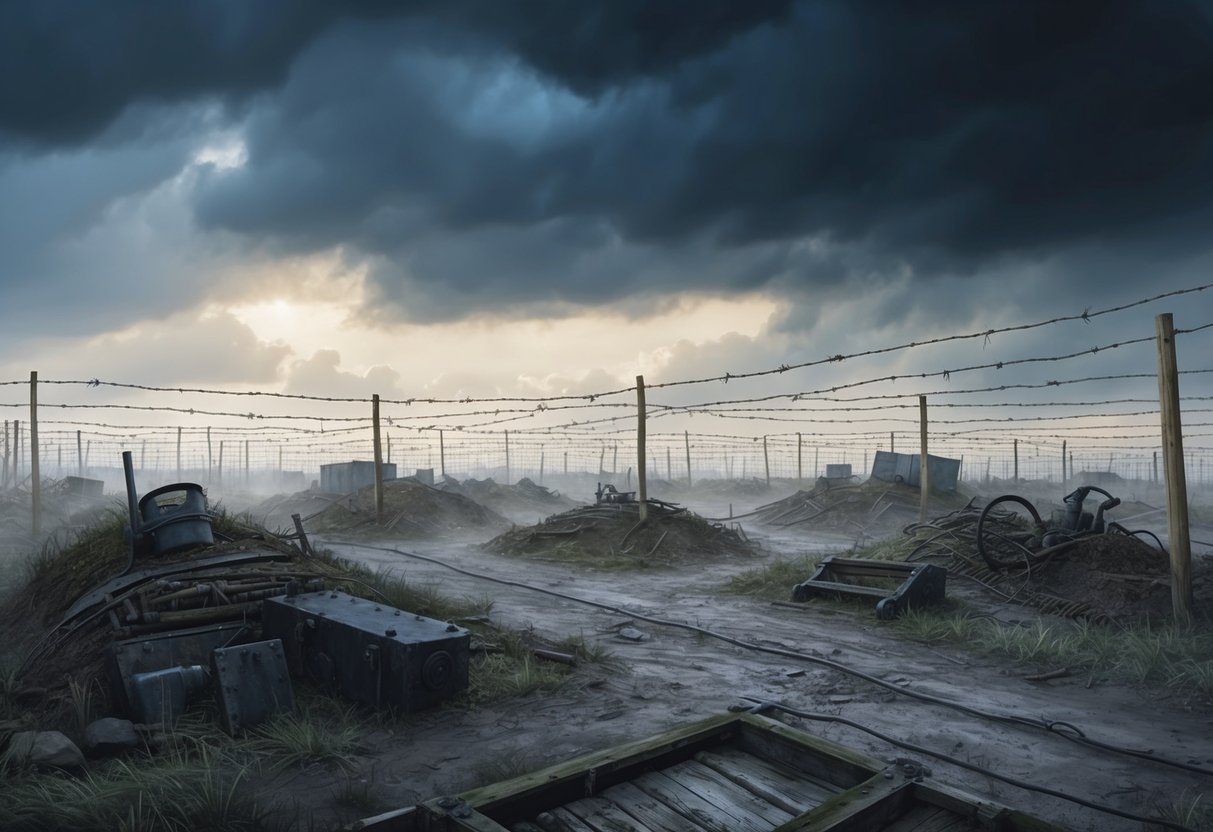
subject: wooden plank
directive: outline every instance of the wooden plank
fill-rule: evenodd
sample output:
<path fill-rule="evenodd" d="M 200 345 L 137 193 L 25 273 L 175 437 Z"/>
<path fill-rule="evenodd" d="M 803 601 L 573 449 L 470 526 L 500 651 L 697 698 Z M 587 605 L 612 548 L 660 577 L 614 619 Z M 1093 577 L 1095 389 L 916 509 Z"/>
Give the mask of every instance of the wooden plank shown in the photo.
<path fill-rule="evenodd" d="M 628 814 L 635 818 L 654 832 L 707 832 L 705 827 L 677 812 L 656 798 L 630 783 L 621 783 L 604 791 L 603 795 Z"/>
<path fill-rule="evenodd" d="M 959 818 L 954 814 L 944 809 L 929 805 L 920 805 L 912 808 L 885 828 L 882 832 L 939 832 L 950 827 Z"/>
<path fill-rule="evenodd" d="M 886 779 L 878 776 L 833 797 L 821 805 L 777 828 L 774 832 L 866 832 L 883 829 L 915 805 L 913 782 Z"/>
<path fill-rule="evenodd" d="M 883 598 L 891 594 L 894 590 L 877 588 L 856 584 L 815 579 L 804 582 L 800 586 L 819 592 L 838 592 L 844 594 L 859 595 Z"/>
<path fill-rule="evenodd" d="M 583 822 L 573 814 L 565 809 L 558 807 L 546 812 L 540 813 L 536 818 L 536 824 L 546 832 L 596 832 L 591 827 Z"/>
<path fill-rule="evenodd" d="M 604 797 L 591 797 L 571 802 L 562 808 L 574 814 L 596 832 L 653 832 L 645 826 Z"/>
<path fill-rule="evenodd" d="M 633 779 L 633 784 L 650 795 L 656 798 L 675 811 L 712 832 L 737 832 L 742 828 L 748 829 L 752 828 L 741 818 L 726 812 L 692 792 L 677 782 L 659 772 L 650 772 Z M 769 832 L 770 827 L 766 826 L 761 832 Z"/>
<path fill-rule="evenodd" d="M 806 774 L 826 783 L 846 789 L 866 780 L 886 767 L 883 762 L 822 738 L 807 734 L 765 717 L 745 713 L 741 718 L 741 734 L 733 746 L 766 761 L 785 766 L 797 775 Z"/>
<path fill-rule="evenodd" d="M 795 815 L 799 814 L 820 804 L 839 791 L 838 787 L 828 784 L 823 784 L 806 775 L 797 777 L 789 770 L 740 751 L 723 748 L 720 752 L 707 751 L 701 752 L 695 756 L 696 760 L 712 768 L 753 793 Z"/>
<path fill-rule="evenodd" d="M 666 769 L 665 773 L 709 801 L 732 813 L 743 812 L 754 816 L 766 824 L 761 828 L 768 829 L 786 822 L 799 813 L 787 811 L 776 805 L 765 800 L 740 786 L 718 772 L 697 761 L 689 760 Z"/>
<path fill-rule="evenodd" d="M 729 714 L 674 729 L 654 737 L 649 737 L 548 767 L 532 773 L 463 793 L 459 797 L 488 816 L 531 816 L 552 806 L 585 796 L 592 779 L 602 790 L 632 776 L 632 772 L 654 767 L 654 760 L 672 755 L 677 760 L 689 757 L 699 750 L 728 742 L 738 733 L 741 716 Z"/>

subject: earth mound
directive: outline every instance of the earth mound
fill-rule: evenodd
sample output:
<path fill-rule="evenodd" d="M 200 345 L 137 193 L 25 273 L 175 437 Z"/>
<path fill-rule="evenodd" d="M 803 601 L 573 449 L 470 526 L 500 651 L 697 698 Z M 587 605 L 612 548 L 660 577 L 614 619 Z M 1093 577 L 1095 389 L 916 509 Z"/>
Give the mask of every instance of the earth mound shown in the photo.
<path fill-rule="evenodd" d="M 413 477 L 384 482 L 384 523 L 379 525 L 376 519 L 374 488 L 369 486 L 335 501 L 305 522 L 309 532 L 366 535 L 389 535 L 395 538 L 422 539 L 442 537 L 468 537 L 496 533 L 512 525 L 506 518 L 466 496 L 426 485 Z"/>

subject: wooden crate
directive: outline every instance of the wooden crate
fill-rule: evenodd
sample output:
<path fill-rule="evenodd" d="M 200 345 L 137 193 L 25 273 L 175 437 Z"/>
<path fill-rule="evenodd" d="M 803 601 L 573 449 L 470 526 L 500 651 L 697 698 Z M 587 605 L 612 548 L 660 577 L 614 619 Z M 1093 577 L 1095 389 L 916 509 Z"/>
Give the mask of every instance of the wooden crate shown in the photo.
<path fill-rule="evenodd" d="M 912 767 L 890 765 L 761 716 L 744 714 L 721 716 L 458 795 L 437 798 L 418 806 L 365 819 L 353 828 L 379 832 L 827 832 L 882 830 L 889 832 L 1063 832 L 1058 827 L 917 776 Z"/>

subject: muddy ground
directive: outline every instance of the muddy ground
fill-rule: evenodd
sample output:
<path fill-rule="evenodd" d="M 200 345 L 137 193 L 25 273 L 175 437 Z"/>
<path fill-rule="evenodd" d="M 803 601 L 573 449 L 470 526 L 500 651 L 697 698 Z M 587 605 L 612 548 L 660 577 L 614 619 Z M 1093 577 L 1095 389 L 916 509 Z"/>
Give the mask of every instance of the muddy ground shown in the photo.
<path fill-rule="evenodd" d="M 365 780 L 385 806 L 402 806 L 630 740 L 719 713 L 745 696 L 779 701 L 799 709 L 841 715 L 891 735 L 1033 782 L 1137 814 L 1154 815 L 1158 807 L 1210 790 L 1209 777 L 1080 746 L 1054 734 L 978 719 L 941 706 L 921 703 L 809 662 L 758 653 L 713 639 L 522 588 L 499 585 L 396 553 L 328 541 L 339 554 L 460 594 L 492 594 L 494 620 L 559 636 L 578 633 L 611 651 L 613 661 L 583 666 L 564 691 L 465 710 L 443 709 L 417 715 L 396 731 L 371 734 L 351 771 L 322 766 L 279 774 L 271 785 L 322 816 L 332 793 L 347 783 Z M 635 613 L 694 624 L 736 638 L 828 658 L 904 687 L 999 713 L 1071 723 L 1094 739 L 1213 769 L 1213 705 L 1210 701 L 1081 676 L 1032 683 L 1023 677 L 1042 670 L 905 641 L 862 611 L 821 604 L 797 610 L 715 592 L 726 576 L 754 566 L 751 559 L 646 572 L 642 576 L 577 570 L 554 564 L 526 564 L 471 547 L 429 546 L 418 552 L 465 569 L 620 607 Z M 940 762 L 926 760 L 936 779 L 1034 813 L 1075 830 L 1139 830 L 1138 824 L 1009 787 Z M 853 729 L 812 723 L 809 730 L 883 759 L 904 754 Z M 1034 620 L 1033 611 L 1012 607 L 998 611 L 1003 621 Z M 617 633 L 625 623 L 647 634 L 642 642 L 622 640 Z"/>

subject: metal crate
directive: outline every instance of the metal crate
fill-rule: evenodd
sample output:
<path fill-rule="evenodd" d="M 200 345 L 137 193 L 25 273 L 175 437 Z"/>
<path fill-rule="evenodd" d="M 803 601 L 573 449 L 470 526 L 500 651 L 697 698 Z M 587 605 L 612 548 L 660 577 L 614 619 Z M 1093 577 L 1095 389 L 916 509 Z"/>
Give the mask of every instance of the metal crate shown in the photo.
<path fill-rule="evenodd" d="M 321 686 L 334 689 L 350 699 L 374 707 L 391 707 L 406 713 L 432 706 L 467 688 L 469 673 L 470 635 L 467 629 L 334 591 L 324 591 L 266 599 L 262 610 L 263 638 L 281 638 L 291 674 Z"/>

